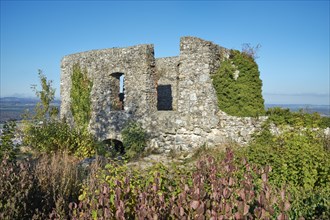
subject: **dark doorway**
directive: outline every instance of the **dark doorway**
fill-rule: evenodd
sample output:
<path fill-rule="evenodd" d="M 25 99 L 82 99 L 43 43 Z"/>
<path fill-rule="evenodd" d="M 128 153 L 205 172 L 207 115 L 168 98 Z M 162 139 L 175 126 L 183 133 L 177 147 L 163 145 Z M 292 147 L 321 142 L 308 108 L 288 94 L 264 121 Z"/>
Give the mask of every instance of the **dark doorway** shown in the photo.
<path fill-rule="evenodd" d="M 172 103 L 173 102 L 172 91 L 171 85 L 158 85 L 157 90 L 157 110 L 173 110 Z"/>

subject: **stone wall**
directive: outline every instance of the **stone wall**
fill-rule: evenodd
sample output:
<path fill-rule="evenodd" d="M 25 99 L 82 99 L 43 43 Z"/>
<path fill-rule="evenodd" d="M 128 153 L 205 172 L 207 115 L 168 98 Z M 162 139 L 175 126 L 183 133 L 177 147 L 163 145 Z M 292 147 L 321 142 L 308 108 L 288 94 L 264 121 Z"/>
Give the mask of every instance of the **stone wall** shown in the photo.
<path fill-rule="evenodd" d="M 61 70 L 61 94 L 62 98 L 61 111 L 61 116 L 67 118 L 69 122 L 73 123 L 70 107 L 70 95 L 72 66 L 76 63 L 87 69 L 88 75 L 93 82 L 91 97 L 92 103 L 92 114 L 89 129 L 99 140 L 112 139 L 121 140 L 120 132 L 128 120 L 134 120 L 140 122 L 149 135 L 151 146 L 167 151 L 171 149 L 181 149 L 185 150 L 206 144 L 210 146 L 219 144 L 229 140 L 245 143 L 249 140 L 252 133 L 259 129 L 264 119 L 244 118 L 233 117 L 225 114 L 218 109 L 218 102 L 215 90 L 213 86 L 211 76 L 221 65 L 221 61 L 227 58 L 228 50 L 210 42 L 194 37 L 182 37 L 180 43 L 180 56 L 155 59 L 153 45 L 141 45 L 124 48 L 119 48 L 91 51 L 65 56 L 62 61 Z M 119 89 L 119 77 L 124 74 L 124 106 L 123 110 L 117 106 Z"/>
<path fill-rule="evenodd" d="M 248 143 L 251 139 L 251 136 L 256 132 L 261 130 L 262 128 L 262 124 L 269 118 L 265 116 L 253 117 L 239 117 L 227 115 L 227 114 L 223 112 L 219 112 L 218 114 L 220 119 L 219 128 L 222 132 L 227 141 L 237 142 L 238 143 L 243 145 Z"/>
<path fill-rule="evenodd" d="M 125 121 L 130 118 L 137 119 L 145 116 L 156 110 L 156 88 L 154 67 L 155 65 L 153 45 L 139 45 L 134 47 L 122 48 L 118 48 L 90 51 L 66 56 L 62 59 L 61 68 L 61 96 L 62 100 L 61 107 L 61 118 L 65 117 L 69 122 L 73 123 L 70 107 L 70 97 L 72 66 L 77 63 L 83 68 L 87 68 L 88 76 L 93 82 L 93 86 L 91 94 L 92 108 L 92 112 L 90 124 L 90 131 L 100 138 L 111 136 L 117 136 L 121 129 Z M 118 74 L 123 74 L 125 91 L 124 98 L 124 112 L 120 112 L 116 104 L 118 100 L 119 86 Z"/>
<path fill-rule="evenodd" d="M 176 111 L 178 104 L 178 75 L 179 57 L 168 57 L 164 58 L 160 58 L 156 59 L 156 67 L 157 89 L 157 95 L 158 99 L 157 106 L 159 110 L 171 110 Z"/>
<path fill-rule="evenodd" d="M 182 37 L 180 44 L 180 54 L 179 77 L 179 83 L 178 110 L 187 123 L 186 127 L 190 128 L 199 127 L 207 131 L 217 126 L 218 122 L 216 115 L 218 111 L 217 98 L 215 90 L 213 87 L 210 75 L 212 70 L 211 65 L 213 62 L 212 58 L 219 56 L 220 58 L 220 53 L 211 55 L 212 49 L 217 46 L 208 41 L 193 37 Z"/>

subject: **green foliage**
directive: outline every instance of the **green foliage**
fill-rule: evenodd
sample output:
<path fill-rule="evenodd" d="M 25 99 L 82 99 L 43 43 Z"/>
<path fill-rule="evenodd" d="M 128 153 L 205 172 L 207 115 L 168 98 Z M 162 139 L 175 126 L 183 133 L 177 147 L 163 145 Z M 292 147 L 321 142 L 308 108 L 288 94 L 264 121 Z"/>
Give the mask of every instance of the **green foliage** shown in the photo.
<path fill-rule="evenodd" d="M 47 78 L 40 71 L 39 76 L 42 89 L 41 91 L 37 91 L 35 86 L 33 87 L 40 100 L 36 107 L 36 113 L 33 118 L 37 121 L 25 121 L 23 143 L 35 150 L 40 152 L 53 153 L 59 151 L 61 152 L 66 151 L 80 158 L 92 157 L 96 153 L 98 144 L 95 139 L 87 130 L 89 119 L 85 119 L 90 113 L 89 104 L 87 105 L 87 98 L 89 101 L 89 95 L 92 84 L 87 79 L 86 73 L 82 73 L 79 66 L 75 65 L 74 67 L 72 91 L 71 92 L 72 97 L 77 98 L 77 100 L 73 100 L 72 105 L 75 119 L 78 124 L 78 128 L 73 128 L 64 122 L 58 121 L 56 117 L 58 114 L 58 108 L 50 108 L 50 104 L 54 99 L 54 94 L 55 90 L 52 88 L 51 81 L 47 81 Z M 87 92 L 86 88 L 89 89 Z M 83 88 L 78 88 L 80 86 Z"/>
<path fill-rule="evenodd" d="M 131 159 L 136 157 L 141 154 L 144 150 L 146 146 L 147 137 L 145 132 L 139 123 L 135 122 L 129 122 L 124 128 L 121 133 L 123 139 L 123 143 L 125 150 L 126 155 L 128 159 Z"/>
<path fill-rule="evenodd" d="M 329 153 L 324 149 L 322 140 L 319 138 L 319 133 L 307 130 L 298 132 L 287 131 L 278 136 L 269 136 L 269 134 L 265 134 L 268 138 L 262 137 L 264 134 L 257 138 L 253 144 L 247 148 L 245 154 L 251 162 L 263 165 L 271 165 L 274 171 L 271 176 L 271 181 L 279 186 L 282 184 L 288 184 L 292 187 L 298 188 L 302 187 L 304 189 L 309 190 L 319 186 L 324 186 L 329 179 L 330 166 Z"/>
<path fill-rule="evenodd" d="M 76 129 L 72 128 L 66 123 L 54 120 L 55 121 L 50 121 L 44 124 L 36 125 L 30 125 L 26 127 L 24 136 L 23 141 L 25 145 L 29 146 L 38 151 L 48 153 L 60 151 L 67 151 L 71 154 L 73 154 L 81 158 L 91 157 L 91 156 L 95 155 L 97 147 L 97 143 L 93 136 L 86 132 L 78 132 Z"/>
<path fill-rule="evenodd" d="M 329 127 L 330 129 L 330 117 L 322 117 L 321 120 L 320 124 L 319 122 L 319 127 L 322 128 L 328 128 Z"/>
<path fill-rule="evenodd" d="M 72 81 L 72 85 L 70 93 L 71 101 L 71 111 L 77 128 L 82 131 L 86 131 L 90 120 L 91 114 L 91 103 L 90 96 L 93 84 L 93 82 L 88 79 L 87 69 L 82 70 L 79 64 L 75 64 L 73 67 L 73 71 L 71 79 Z"/>
<path fill-rule="evenodd" d="M 283 127 L 284 126 L 290 126 L 296 128 L 302 127 L 307 128 L 323 128 L 330 127 L 330 118 L 326 117 L 322 117 L 317 113 L 312 113 L 312 114 L 305 112 L 302 109 L 298 112 L 292 112 L 288 109 L 284 109 L 277 107 L 273 108 L 271 108 L 266 111 L 266 115 L 269 117 L 268 121 L 269 123 L 273 123 L 277 126 Z"/>
<path fill-rule="evenodd" d="M 0 160 L 5 157 L 7 157 L 10 159 L 14 159 L 16 155 L 17 151 L 17 147 L 13 142 L 13 138 L 15 137 L 16 125 L 15 121 L 6 121 L 3 127 L 2 133 L 0 136 Z"/>
<path fill-rule="evenodd" d="M 269 165 L 274 169 L 269 175 L 269 180 L 271 184 L 277 187 L 286 186 L 291 195 L 291 203 L 292 207 L 289 214 L 291 219 L 297 219 L 301 217 L 308 219 L 326 219 L 330 214 L 330 208 L 329 204 L 330 190 L 329 184 L 330 180 L 330 163 L 329 138 L 323 134 L 323 128 L 327 127 L 327 118 L 323 117 L 316 113 L 311 114 L 307 113 L 302 110 L 298 112 L 292 112 L 288 109 L 274 108 L 267 110 L 266 114 L 269 118 L 265 124 L 263 130 L 255 136 L 254 140 L 248 147 L 236 150 L 241 157 L 246 157 L 250 162 L 259 166 Z M 276 135 L 271 132 L 270 128 L 273 123 L 280 130 Z"/>
<path fill-rule="evenodd" d="M 245 160 L 242 165 L 246 168 L 240 178 L 237 174 L 238 168 L 235 164 L 233 152 L 228 150 L 224 159 L 218 163 L 212 156 L 205 157 L 198 161 L 194 170 L 174 167 L 172 169 L 158 164 L 145 171 L 138 170 L 114 164 L 108 164 L 105 169 L 101 170 L 92 177 L 89 183 L 84 184 L 82 193 L 79 197 L 79 205 L 71 202 L 70 206 L 73 219 L 79 218 L 88 219 L 202 219 L 232 219 L 261 219 L 278 217 L 282 219 L 287 217 L 286 212 L 291 208 L 284 190 L 278 191 L 272 188 L 268 183 L 269 166 L 263 170 L 253 169 Z M 260 184 L 256 184 L 253 180 L 252 173 L 258 176 Z"/>
<path fill-rule="evenodd" d="M 32 88 L 36 95 L 40 100 L 40 102 L 36 104 L 34 120 L 45 120 L 48 118 L 57 117 L 57 116 L 59 112 L 57 108 L 55 107 L 51 107 L 50 105 L 53 100 L 54 100 L 55 94 L 55 90 L 52 86 L 52 80 L 48 81 L 46 76 L 43 74 L 41 70 L 40 69 L 38 73 L 42 90 L 38 92 L 36 85 L 32 85 Z"/>
<path fill-rule="evenodd" d="M 295 219 L 302 216 L 306 218 L 317 218 L 321 219 L 330 215 L 330 207 L 328 201 L 330 189 L 329 185 L 330 179 L 330 152 L 324 147 L 324 140 L 323 131 L 316 128 L 322 120 L 318 114 L 309 114 L 301 112 L 297 113 L 291 113 L 290 111 L 276 108 L 268 111 L 269 119 L 268 124 L 272 122 L 282 129 L 279 135 L 273 135 L 267 128 L 257 135 L 253 143 L 239 152 L 243 155 L 248 158 L 249 162 L 261 166 L 270 165 L 273 169 L 269 176 L 270 183 L 280 188 L 285 185 L 292 196 L 292 208 L 290 212 L 291 218 Z"/>
<path fill-rule="evenodd" d="M 31 174 L 31 164 L 11 162 L 4 158 L 1 160 L 0 173 L 0 219 L 22 219 L 31 216 L 30 209 L 28 205 L 32 205 L 32 202 L 28 204 L 29 193 L 34 191 L 34 182 L 32 178 L 29 178 L 29 174 Z"/>
<path fill-rule="evenodd" d="M 250 55 L 232 49 L 230 58 L 222 61 L 219 70 L 212 76 L 213 80 L 213 84 L 217 94 L 219 108 L 229 114 L 236 116 L 256 116 L 265 114 L 264 105 L 264 101 L 262 95 L 262 81 L 260 80 L 260 76 L 258 66 L 254 60 Z"/>

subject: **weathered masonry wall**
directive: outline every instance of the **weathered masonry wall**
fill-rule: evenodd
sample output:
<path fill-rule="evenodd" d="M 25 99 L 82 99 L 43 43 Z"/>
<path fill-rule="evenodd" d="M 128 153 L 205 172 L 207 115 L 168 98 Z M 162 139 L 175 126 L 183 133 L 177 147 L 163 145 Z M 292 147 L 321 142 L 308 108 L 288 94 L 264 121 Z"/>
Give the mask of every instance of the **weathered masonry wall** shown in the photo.
<path fill-rule="evenodd" d="M 218 108 L 216 92 L 213 86 L 211 76 L 221 65 L 221 61 L 228 57 L 228 50 L 210 42 L 196 37 L 182 37 L 180 43 L 180 56 L 170 57 L 155 59 L 153 45 L 140 45 L 124 48 L 116 48 L 83 52 L 66 56 L 62 59 L 61 68 L 61 118 L 65 117 L 70 122 L 74 124 L 70 108 L 70 97 L 72 66 L 77 63 L 83 68 L 87 68 L 88 76 L 93 82 L 93 86 L 91 94 L 92 112 L 89 129 L 99 140 L 112 139 L 121 139 L 120 132 L 128 120 L 139 121 L 148 133 L 150 140 L 150 145 L 166 150 L 175 149 L 187 149 L 201 146 L 202 144 L 215 145 L 230 140 L 246 143 L 253 132 L 257 131 L 264 119 L 240 118 L 229 116 L 221 112 Z M 124 93 L 119 95 L 120 82 L 124 78 Z"/>
<path fill-rule="evenodd" d="M 61 116 L 73 121 L 70 108 L 70 97 L 72 66 L 77 63 L 83 68 L 87 68 L 89 78 L 93 81 L 93 86 L 91 94 L 92 108 L 92 115 L 90 123 L 90 130 L 100 138 L 105 138 L 116 135 L 121 129 L 126 120 L 133 117 L 139 118 L 156 110 L 156 86 L 154 80 L 154 65 L 155 65 L 153 45 L 139 45 L 134 47 L 109 49 L 90 51 L 66 56 L 62 59 L 61 70 L 61 95 L 62 99 L 61 110 Z M 119 73 L 124 75 L 124 112 L 118 106 L 119 81 L 117 77 Z"/>
<path fill-rule="evenodd" d="M 179 64 L 179 57 L 167 57 L 165 58 L 160 58 L 156 59 L 156 67 L 157 89 L 157 99 L 158 97 L 157 108 L 159 110 L 171 110 L 176 111 L 178 106 L 178 86 L 179 74 L 178 70 Z"/>
<path fill-rule="evenodd" d="M 207 129 L 215 128 L 218 123 L 218 118 L 215 116 L 218 111 L 216 94 L 211 81 L 210 75 L 213 70 L 212 64 L 214 63 L 213 59 L 220 56 L 220 47 L 202 39 L 190 37 L 182 37 L 180 44 L 180 54 L 179 77 L 179 95 L 178 97 L 179 101 L 178 110 L 182 116 L 187 118 L 187 126 L 190 127 L 202 126 L 202 128 Z M 212 52 L 216 52 L 215 56 L 211 56 Z"/>

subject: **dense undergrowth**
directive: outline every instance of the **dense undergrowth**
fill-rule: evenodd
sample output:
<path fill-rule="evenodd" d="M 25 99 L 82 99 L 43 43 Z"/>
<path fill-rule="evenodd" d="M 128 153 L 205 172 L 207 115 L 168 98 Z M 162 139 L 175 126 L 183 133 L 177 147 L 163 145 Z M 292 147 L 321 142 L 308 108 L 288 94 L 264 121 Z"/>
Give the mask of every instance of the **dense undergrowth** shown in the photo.
<path fill-rule="evenodd" d="M 0 219 L 277 219 L 297 219 L 301 217 L 308 219 L 327 219 L 330 214 L 330 138 L 324 134 L 323 128 L 330 127 L 330 118 L 323 118 L 316 114 L 308 114 L 303 112 L 293 113 L 288 110 L 275 108 L 265 112 L 269 117 L 262 131 L 255 135 L 253 141 L 245 147 L 228 144 L 225 152 L 223 147 L 210 149 L 205 146 L 198 149 L 189 160 L 178 162 L 170 162 L 166 165 L 158 163 L 145 169 L 138 169 L 123 160 L 114 160 L 119 155 L 114 148 L 107 148 L 96 140 L 88 133 L 71 127 L 64 122 L 58 121 L 54 115 L 57 111 L 49 108 L 53 92 L 44 76 L 40 75 L 44 86 L 40 104 L 38 113 L 33 121 L 26 121 L 23 127 L 24 145 L 28 145 L 34 154 L 26 159 L 12 141 L 16 131 L 14 122 L 8 122 L 1 137 L 0 160 Z M 124 146 L 122 157 L 128 160 L 138 160 L 145 149 L 148 137 L 139 124 L 132 122 L 127 125 L 122 134 Z M 97 157 L 88 167 L 80 161 L 87 157 Z"/>
<path fill-rule="evenodd" d="M 48 219 L 52 216 L 56 216 L 60 219 L 66 218 L 69 211 L 68 202 L 77 201 L 83 179 L 85 179 L 85 173 L 78 165 L 78 160 L 65 153 L 59 153 L 57 154 L 41 155 L 37 158 L 20 160 L 10 160 L 6 157 L 2 159 L 0 170 L 0 219 Z"/>
<path fill-rule="evenodd" d="M 269 129 L 272 119 L 265 124 L 264 130 L 255 136 L 254 140 L 245 148 L 229 145 L 225 154 L 221 148 L 196 150 L 192 158 L 186 162 L 163 164 L 159 163 L 144 170 L 133 168 L 125 163 L 112 160 L 104 160 L 102 166 L 98 160 L 88 169 L 83 167 L 75 155 L 67 151 L 59 151 L 44 153 L 37 158 L 17 160 L 4 156 L 0 170 L 0 213 L 2 219 L 67 219 L 148 219 L 157 217 L 159 219 L 222 219 L 265 219 L 269 218 L 294 219 L 301 217 L 308 219 L 326 219 L 330 214 L 329 202 L 330 192 L 329 184 L 330 180 L 329 137 L 323 135 L 323 130 L 315 129 L 317 123 L 301 126 L 303 116 L 294 113 L 295 119 L 291 118 L 289 123 L 280 122 L 277 126 L 288 127 L 279 134 L 273 134 Z M 282 116 L 276 119 L 280 121 L 288 116 Z"/>

